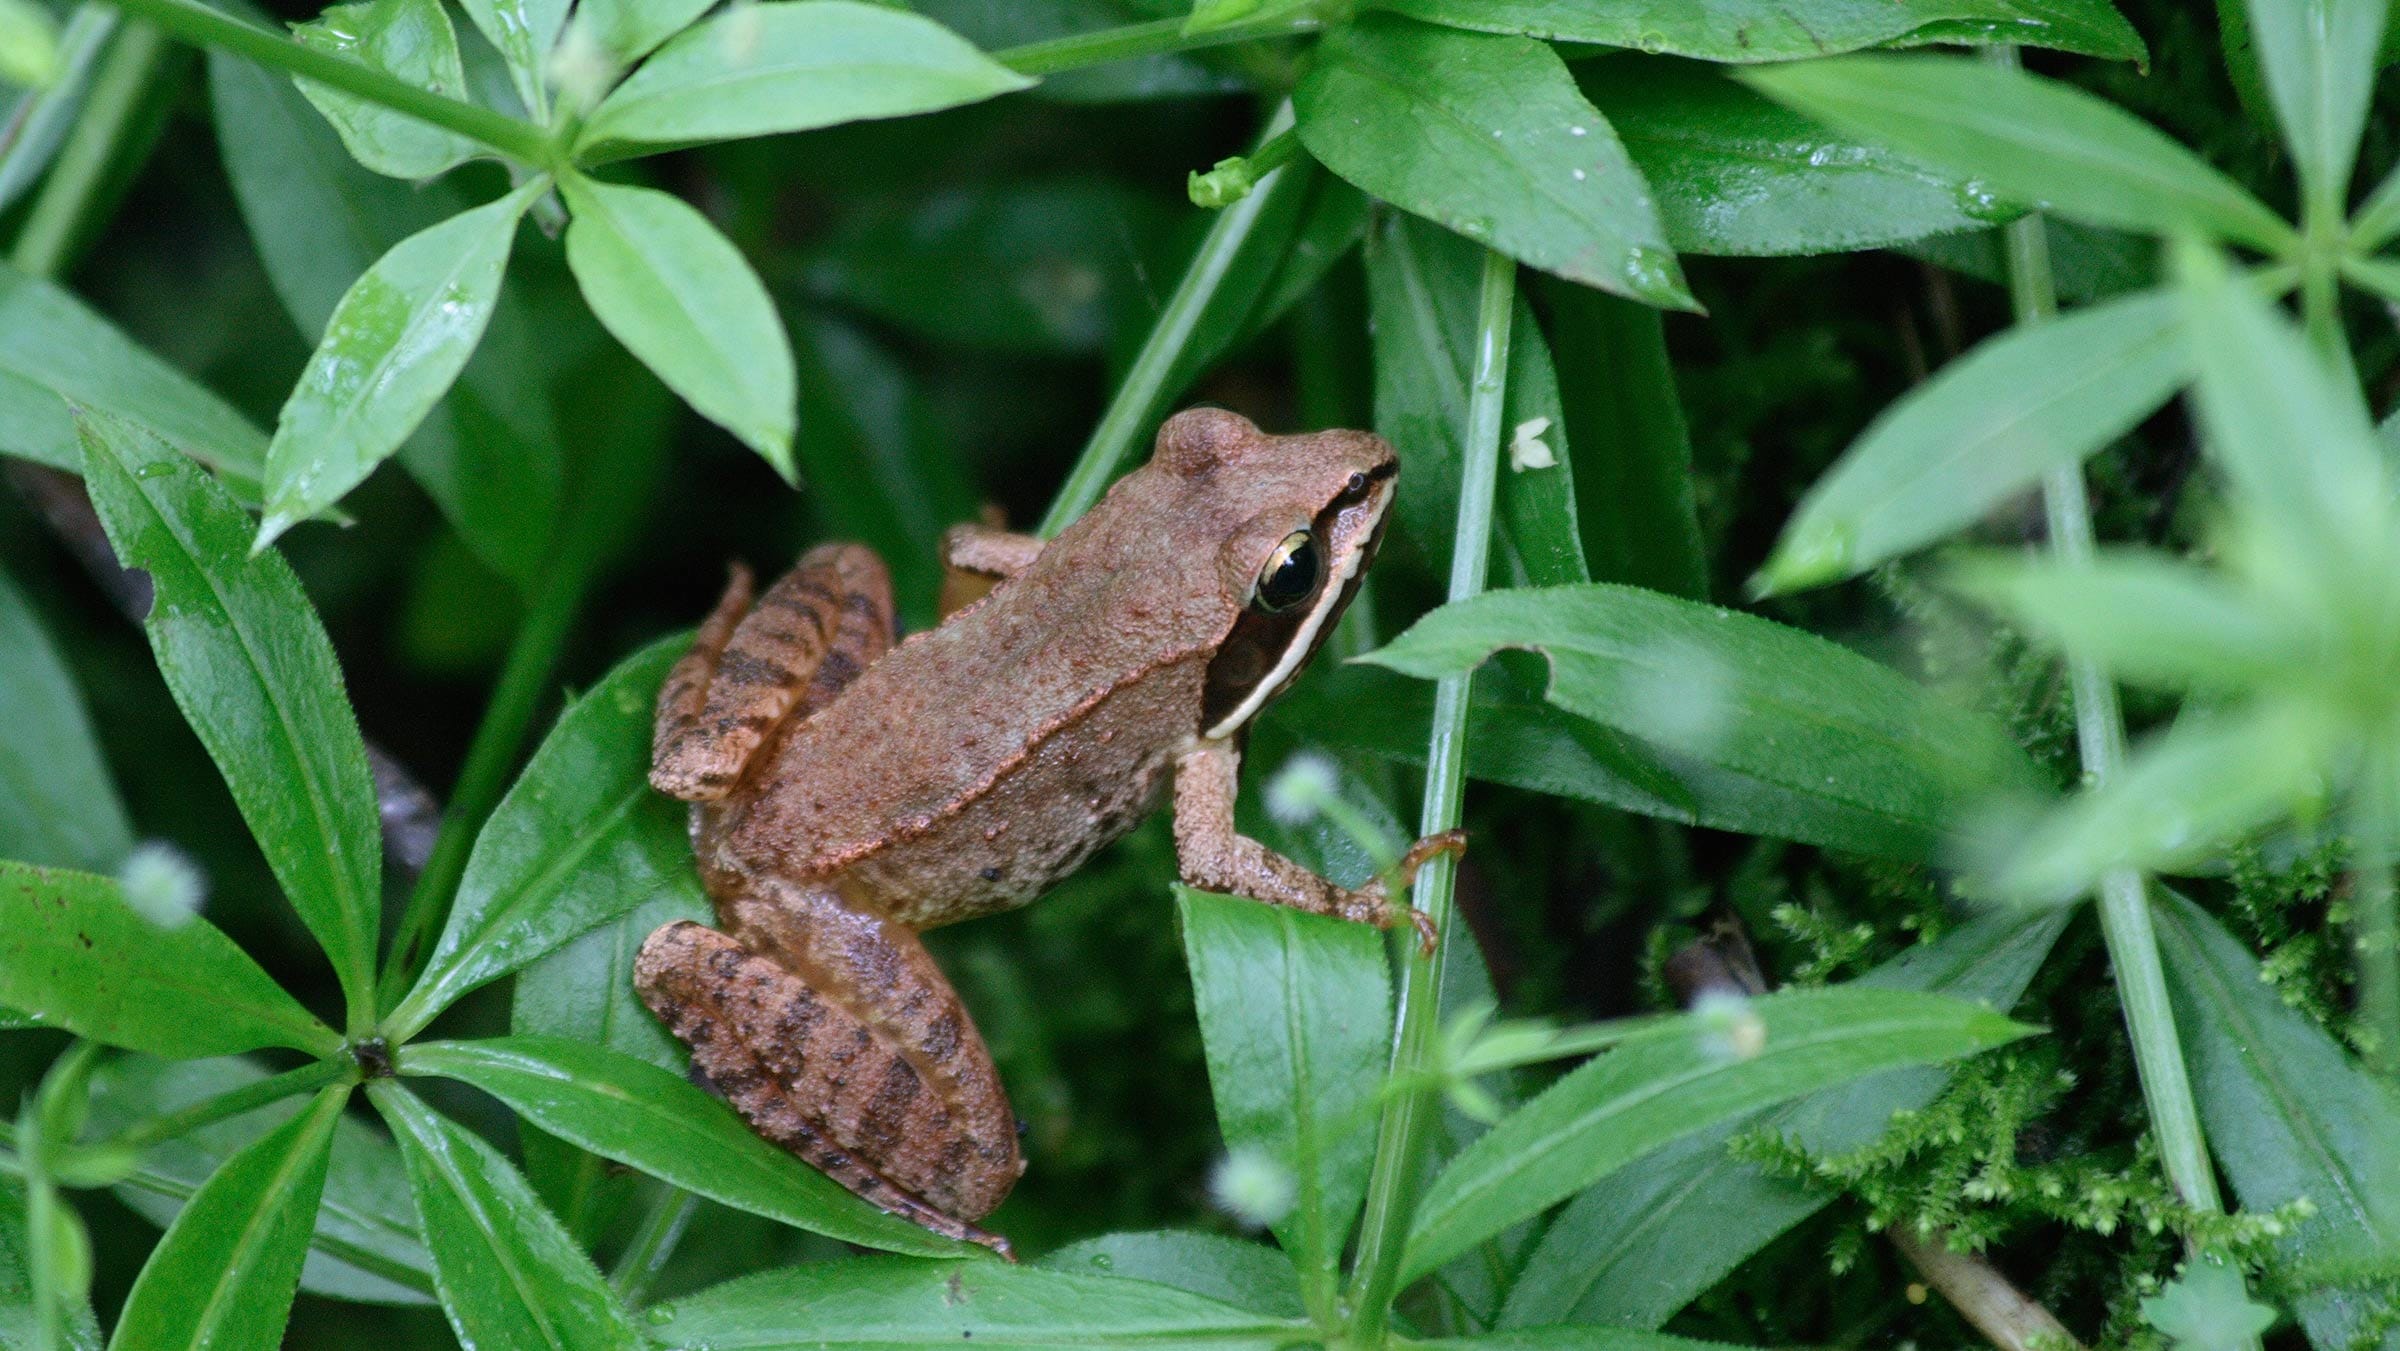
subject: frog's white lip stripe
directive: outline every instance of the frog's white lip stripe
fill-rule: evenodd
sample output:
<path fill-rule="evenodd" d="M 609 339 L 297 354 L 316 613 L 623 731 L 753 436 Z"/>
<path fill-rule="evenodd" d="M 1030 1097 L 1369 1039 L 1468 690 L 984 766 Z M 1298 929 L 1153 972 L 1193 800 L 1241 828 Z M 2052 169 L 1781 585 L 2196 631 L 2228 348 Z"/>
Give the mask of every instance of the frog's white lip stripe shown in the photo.
<path fill-rule="evenodd" d="M 1318 632 L 1338 608 L 1348 585 L 1364 562 L 1369 542 L 1391 501 L 1394 483 L 1387 477 L 1374 484 L 1369 513 L 1350 548 L 1336 561 L 1336 572 L 1321 586 L 1318 601 L 1286 646 L 1278 662 L 1223 719 L 1203 733 L 1207 740 L 1221 740 L 1240 727 L 1285 685 L 1315 649 Z"/>

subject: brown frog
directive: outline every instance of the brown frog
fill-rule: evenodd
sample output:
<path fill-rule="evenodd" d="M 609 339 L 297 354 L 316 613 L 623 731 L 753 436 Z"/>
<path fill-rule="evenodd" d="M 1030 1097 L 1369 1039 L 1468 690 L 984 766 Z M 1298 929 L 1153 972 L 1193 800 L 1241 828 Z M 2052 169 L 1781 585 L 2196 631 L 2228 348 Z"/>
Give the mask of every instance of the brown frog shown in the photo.
<path fill-rule="evenodd" d="M 988 595 L 895 647 L 889 579 L 879 558 L 859 544 L 820 545 L 754 602 L 748 574 L 737 576 L 660 692 L 651 783 L 694 804 L 691 836 L 722 930 L 677 921 L 647 938 L 634 971 L 640 996 L 692 1049 L 695 1067 L 761 1132 L 876 1205 L 939 1232 L 1008 1252 L 1006 1240 L 976 1228 L 1023 1172 L 1013 1115 L 978 1030 L 916 935 L 920 929 L 1022 906 L 1139 821 L 1171 789 L 1181 875 L 1191 885 L 1388 928 L 1407 919 L 1430 946 L 1427 921 L 1374 884 L 1344 889 L 1237 832 L 1233 810 L 1244 726 L 1325 640 L 1375 552 L 1398 467 L 1389 444 L 1366 432 L 1271 436 L 1231 412 L 1197 408 L 1164 424 L 1152 459 L 1053 541 L 962 526 L 944 540 L 950 569 L 997 581 Z M 1456 834 L 1417 842 L 1399 868 L 1403 880 L 1432 854 L 1461 846 Z"/>

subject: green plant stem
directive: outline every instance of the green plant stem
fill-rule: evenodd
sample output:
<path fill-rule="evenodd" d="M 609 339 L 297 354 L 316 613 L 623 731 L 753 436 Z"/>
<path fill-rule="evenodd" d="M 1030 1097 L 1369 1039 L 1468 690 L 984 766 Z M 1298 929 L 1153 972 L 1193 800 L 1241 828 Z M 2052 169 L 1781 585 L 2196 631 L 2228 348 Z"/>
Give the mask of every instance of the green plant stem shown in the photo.
<path fill-rule="evenodd" d="M 2369 756 L 2352 829 L 2351 895 L 2359 991 L 2357 1011 L 2368 1032 L 2364 1057 L 2370 1068 L 2387 1077 L 2400 1077 L 2400 924 L 2392 858 L 2394 812 L 2400 805 L 2400 763 L 2388 752 Z"/>
<path fill-rule="evenodd" d="M 1207 306 L 1252 231 L 1267 200 L 1267 182 L 1262 180 L 1247 197 L 1219 211 L 1107 408 L 1036 530 L 1044 538 L 1052 537 L 1083 514 L 1106 490 L 1171 391 L 1164 387 Z M 1270 142 L 1293 121 L 1288 100 L 1269 121 L 1260 143 Z"/>
<path fill-rule="evenodd" d="M 2303 205 L 2300 252 L 2302 311 L 2306 334 L 2324 362 L 2341 378 L 2356 384 L 2357 372 L 2340 315 L 2340 265 L 2349 240 L 2339 191 L 2331 195 L 2311 191 Z"/>
<path fill-rule="evenodd" d="M 697 1210 L 698 1198 L 677 1188 L 662 1186 L 612 1271 L 609 1281 L 625 1304 L 637 1306 L 644 1302 L 647 1292 L 681 1240 Z"/>
<path fill-rule="evenodd" d="M 32 203 L 11 251 L 10 262 L 20 273 L 50 279 L 62 275 L 87 224 L 93 203 L 110 177 L 111 165 L 143 99 L 152 86 L 165 56 L 164 39 L 155 28 L 133 23 L 122 30 L 101 59 L 84 106 L 39 194 Z"/>
<path fill-rule="evenodd" d="M 111 0 L 125 15 L 149 21 L 169 35 L 195 45 L 221 49 L 293 75 L 309 78 L 455 133 L 530 166 L 555 170 L 555 148 L 548 132 L 533 124 L 465 101 L 437 94 L 355 61 L 306 47 L 287 37 L 182 0 Z"/>
<path fill-rule="evenodd" d="M 1095 65 L 1262 39 L 1299 35 L 1315 31 L 1321 26 L 1315 19 L 1287 19 L 1208 30 L 1190 35 L 1183 34 L 1184 18 L 1172 17 L 1019 45 L 990 53 L 994 60 L 1024 75 L 1040 77 Z"/>
<path fill-rule="evenodd" d="M 581 490 L 561 514 L 561 533 L 521 624 L 512 639 L 490 701 L 474 735 L 426 863 L 403 908 L 387 958 L 380 995 L 387 1025 L 430 954 L 431 942 L 447 918 L 479 831 L 503 796 L 600 561 L 620 530 L 645 477 L 610 459 L 596 460 L 585 468 Z"/>
<path fill-rule="evenodd" d="M 1515 263 L 1501 253 L 1485 252 L 1476 339 L 1447 602 L 1456 604 L 1485 590 L 1501 443 L 1503 405 L 1515 293 Z M 1382 1346 L 1436 1103 L 1431 1092 L 1419 1087 L 1388 1102 L 1381 1117 L 1354 1275 L 1350 1313 L 1353 1345 Z M 1445 853 L 1427 863 L 1416 879 L 1411 902 L 1430 917 L 1440 939 L 1430 955 L 1411 947 L 1402 969 L 1391 1075 L 1405 1082 L 1421 1074 L 1435 1048 L 1444 965 L 1449 954 L 1457 860 Z M 1429 837 L 1458 827 L 1462 814 L 1470 673 L 1445 677 L 1437 684 L 1432 715 L 1420 830 Z"/>
<path fill-rule="evenodd" d="M 55 1247 L 59 1198 L 43 1155 L 45 1146 L 35 1114 L 29 1111 L 22 1119 L 19 1140 L 23 1180 L 27 1194 L 26 1235 L 27 1283 L 34 1308 L 33 1351 L 57 1351 L 65 1343 Z"/>
<path fill-rule="evenodd" d="M 2164 978 L 2145 879 L 2136 869 L 2120 868 L 2105 874 L 2100 885 L 2099 915 L 2153 1130 L 2168 1178 L 2185 1204 L 2204 1213 L 2223 1213 L 2223 1204 L 2202 1132 Z M 2095 662 L 2071 657 L 2068 664 L 2084 778 L 2097 786 L 2117 776 L 2125 758 L 2126 736 L 2115 686 Z M 2015 316 L 2020 325 L 2043 322 L 2056 315 L 2056 296 L 2043 219 L 2037 213 L 2006 226 L 2006 261 Z M 2043 496 L 2050 551 L 2071 566 L 2089 565 L 2097 548 L 2081 466 L 2067 466 L 2044 475 Z M 1993 47 L 1986 58 L 2011 67 L 2018 63 L 2014 47 Z"/>
<path fill-rule="evenodd" d="M 143 1150 L 216 1122 L 235 1117 L 287 1098 L 305 1094 L 355 1075 L 355 1066 L 346 1059 L 336 1058 L 318 1061 L 260 1080 L 139 1123 L 101 1146 Z"/>

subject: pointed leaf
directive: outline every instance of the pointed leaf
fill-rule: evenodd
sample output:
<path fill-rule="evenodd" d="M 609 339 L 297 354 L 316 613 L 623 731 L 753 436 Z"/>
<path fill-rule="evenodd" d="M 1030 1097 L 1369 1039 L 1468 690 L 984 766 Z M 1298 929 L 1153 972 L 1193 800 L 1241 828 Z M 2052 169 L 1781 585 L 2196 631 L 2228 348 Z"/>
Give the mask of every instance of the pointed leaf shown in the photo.
<path fill-rule="evenodd" d="M 892 1258 L 865 1258 L 791 1266 L 740 1279 L 673 1302 L 670 1316 L 651 1329 L 661 1344 L 686 1351 L 738 1345 L 751 1351 L 900 1351 L 917 1346 L 1178 1346 L 1223 1351 L 1273 1351 L 1305 1338 L 1305 1324 L 1266 1317 L 1162 1285 L 986 1261 L 938 1262 Z"/>
<path fill-rule="evenodd" d="M 261 548 L 291 525 L 325 509 L 398 449 L 450 387 L 472 354 L 490 318 L 520 218 L 546 185 L 538 178 L 508 195 L 411 236 L 395 246 L 350 287 L 328 321 L 324 336 L 281 412 L 266 464 L 266 514 L 259 531 Z"/>
<path fill-rule="evenodd" d="M 300 1289 L 348 1301 L 428 1306 L 433 1303 L 432 1259 L 424 1246 L 403 1165 L 390 1138 L 355 1115 L 344 1114 L 337 1120 L 311 1248 L 300 1274 Z M 232 1158 L 301 1112 L 303 1101 L 288 1098 L 248 1113 L 204 1125 L 145 1150 L 139 1169 L 112 1190 L 117 1199 L 161 1229 L 169 1228 L 200 1187 Z M 176 1062 L 129 1055 L 107 1061 L 93 1074 L 90 1136 L 103 1139 L 269 1077 L 251 1057 L 228 1057 Z"/>
<path fill-rule="evenodd" d="M 184 453 L 218 470 L 238 494 L 255 501 L 267 438 L 226 402 L 147 351 L 65 290 L 0 263 L 0 450 L 77 474 L 83 464 L 69 405 L 111 414 L 149 429 Z"/>
<path fill-rule="evenodd" d="M 2114 104 L 2065 84 L 1963 57 L 1858 56 L 1748 70 L 1740 77 L 1770 97 L 1850 134 L 1889 145 L 1934 169 L 1982 184 L 1993 195 L 2096 224 L 2158 234 L 2192 231 L 2278 252 L 2292 244 L 2292 228 L 2236 183 L 2181 145 Z"/>
<path fill-rule="evenodd" d="M 208 84 L 219 148 L 236 201 L 271 284 L 306 342 L 317 342 L 344 293 L 384 254 L 408 236 L 471 209 L 473 200 L 450 180 L 406 185 L 360 167 L 289 81 L 240 56 L 211 53 Z M 528 590 L 544 575 L 561 492 L 561 453 L 545 381 L 526 377 L 542 367 L 529 357 L 532 324 L 526 306 L 504 286 L 484 335 L 458 381 L 399 450 L 398 457 L 485 565 Z"/>
<path fill-rule="evenodd" d="M 2192 1066 L 2193 1087 L 2212 1150 L 2246 1211 L 2270 1212 L 2305 1197 L 2315 1209 L 2275 1243 L 2273 1264 L 2290 1287 L 2303 1291 L 2294 1307 L 2316 1346 L 2345 1347 L 2382 1335 L 2397 1308 L 2380 1280 L 2352 1290 L 2357 1273 L 2388 1271 L 2400 1249 L 2400 1097 L 2305 1014 L 2284 1002 L 2248 950 L 2212 917 L 2184 897 L 2170 892 L 2153 910 L 2179 1030 Z"/>
<path fill-rule="evenodd" d="M 1511 1328 L 1566 1322 L 1656 1328 L 1775 1238 L 1836 1199 L 1836 1192 L 1775 1174 L 1730 1152 L 1729 1139 L 1752 1130 L 1772 1130 L 1819 1154 L 1842 1155 L 1872 1145 L 1898 1112 L 1920 1109 L 1937 1098 L 1954 1073 L 1945 1066 L 1919 1066 L 1876 1074 L 1686 1138 L 1611 1174 L 1576 1198 L 1543 1232 L 1509 1291 L 1500 1324 Z M 2004 1013 L 2019 1000 L 2074 912 L 1991 913 L 1886 962 L 1853 982 L 1859 988 L 1922 990 L 1975 1002 Z"/>
<path fill-rule="evenodd" d="M 2324 195 L 2337 210 L 2344 201 L 2376 76 L 2378 48 L 2391 9 L 2390 0 L 2250 0 L 2249 28 L 2266 86 L 2306 191 Z"/>
<path fill-rule="evenodd" d="M 466 99 L 467 87 L 455 33 L 440 0 L 361 0 L 327 7 L 318 19 L 295 27 L 293 36 L 305 47 L 340 56 L 445 97 Z M 476 152 L 474 143 L 448 130 L 312 80 L 296 79 L 298 88 L 335 128 L 354 158 L 376 172 L 403 179 L 427 178 L 449 169 Z"/>
<path fill-rule="evenodd" d="M 696 143 L 803 130 L 863 119 L 903 116 L 976 102 L 1033 85 L 930 19 L 884 6 L 841 0 L 762 0 L 696 26 L 664 46 L 595 108 L 576 146 L 588 163 L 597 147 Z"/>
<path fill-rule="evenodd" d="M 352 1090 L 345 1083 L 321 1090 L 310 1107 L 226 1162 L 193 1196 L 142 1267 L 112 1338 L 111 1347 L 163 1351 L 177 1347 L 269 1351 L 280 1346 L 325 1183 L 334 1127 Z"/>
<path fill-rule="evenodd" d="M 1981 345 L 1887 408 L 1807 495 L 1759 577 L 1766 590 L 1788 591 L 1840 580 L 1960 531 L 2057 467 L 2075 464 L 2127 432 L 2167 400 L 2192 370 L 2183 312 L 2174 295 L 2151 292 L 2109 301 L 2052 321 L 2015 328 Z"/>
<path fill-rule="evenodd" d="M 1373 1119 L 1391 1034 L 1391 991 L 1382 935 L 1366 926 L 1178 887 L 1178 910 L 1221 1133 L 1230 1149 L 1254 1148 L 1290 1171 L 1297 1184 L 1295 1209 L 1275 1229 L 1297 1262 L 1334 1272 L 1364 1192 L 1374 1148 Z"/>
<path fill-rule="evenodd" d="M 1171 1230 L 1109 1234 L 1067 1245 L 1039 1259 L 1039 1265 L 1062 1272 L 1106 1275 L 1161 1284 L 1274 1317 L 1299 1318 L 1306 1314 L 1297 1274 L 1287 1256 L 1271 1246 L 1214 1234 Z"/>
<path fill-rule="evenodd" d="M 187 721 L 206 747 L 288 899 L 326 951 L 354 1014 L 368 1011 L 381 881 L 381 836 L 375 794 L 362 740 L 331 645 L 297 577 L 277 554 L 249 555 L 250 519 L 205 472 L 149 433 L 105 414 L 89 411 L 80 419 L 88 489 L 121 563 L 148 571 L 156 596 L 145 626 L 160 671 Z"/>
<path fill-rule="evenodd" d="M 1544 270 L 1650 304 L 1694 309 L 1646 187 L 1605 118 L 1585 100 L 1555 51 L 1529 39 L 1466 33 L 1370 13 L 1325 38 L 1313 66 L 1294 94 L 1299 134 L 1312 155 L 1365 191 Z"/>
<path fill-rule="evenodd" d="M 668 888 L 631 911 L 588 932 L 519 970 L 513 986 L 511 1029 L 515 1034 L 571 1038 L 679 1072 L 688 1058 L 685 1049 L 639 1000 L 632 983 L 633 960 L 644 940 L 657 929 L 676 920 L 709 921 L 714 910 L 695 876 L 693 886 Z"/>
<path fill-rule="evenodd" d="M 1906 991 L 1838 988 L 1779 993 L 1753 1001 L 1751 1008 L 1764 1026 L 1763 1048 L 1749 1059 L 1729 1058 L 1696 1034 L 1643 1040 L 1609 1052 L 1571 1073 L 1470 1145 L 1435 1179 L 1420 1207 L 1402 1264 L 1404 1279 L 1425 1273 L 1663 1144 L 1781 1100 L 1883 1070 L 1956 1058 L 2011 1041 L 2033 1030 L 1965 1001 Z"/>
<path fill-rule="evenodd" d="M 1975 229 L 2019 213 L 2017 207 L 1991 199 L 1971 181 L 1929 170 L 1884 146 L 1830 135 L 1825 127 L 1705 68 L 1631 57 L 1577 63 L 1578 80 L 1610 121 L 1653 192 L 1669 243 L 1684 253 L 1760 256 L 1857 251 L 1940 233 Z"/>
<path fill-rule="evenodd" d="M 398 1139 L 433 1253 L 444 1310 L 463 1347 L 549 1348 L 553 1351 L 634 1351 L 643 1344 L 605 1281 L 506 1158 L 479 1137 L 429 1109 L 407 1089 L 389 1080 L 370 1083 L 367 1091 Z"/>
<path fill-rule="evenodd" d="M 792 476 L 791 444 L 795 423 L 796 380 L 790 344 L 770 296 L 736 248 L 702 214 L 667 193 L 570 176 L 560 185 L 572 215 L 566 237 L 567 260 L 589 305 L 612 334 L 698 411 L 758 451 L 788 481 Z"/>
<path fill-rule="evenodd" d="M 1640 1330 L 1580 1325 L 1499 1330 L 1461 1337 L 1439 1338 L 1409 1344 L 1430 1351 L 1749 1351 L 1753 1349 L 1714 1341 L 1705 1341 Z"/>
<path fill-rule="evenodd" d="M 688 27 L 712 6 L 716 0 L 585 0 L 576 7 L 576 22 L 590 24 L 601 48 L 626 66 L 633 63 Z"/>
<path fill-rule="evenodd" d="M 871 1207 L 817 1170 L 759 1137 L 727 1106 L 681 1076 L 610 1050 L 560 1038 L 525 1036 L 470 1042 L 432 1042 L 407 1047 L 402 1054 L 403 1073 L 446 1076 L 472 1085 L 502 1100 L 521 1116 L 558 1137 L 724 1204 L 847 1241 L 893 1251 L 929 1255 L 957 1255 L 962 1245 Z"/>
<path fill-rule="evenodd" d="M 684 834 L 683 808 L 649 788 L 651 725 L 655 691 L 689 639 L 675 636 L 630 656 L 566 710 L 484 826 L 471 853 L 447 925 L 417 985 L 386 1020 L 394 1041 L 406 1040 L 466 991 L 534 962 L 577 936 L 667 892 L 704 905 Z"/>
<path fill-rule="evenodd" d="M 516 91 L 529 110 L 545 107 L 542 91 L 546 83 L 547 62 L 567 19 L 569 0 L 461 0 L 463 10 L 508 65 Z"/>
<path fill-rule="evenodd" d="M 1366 660 L 1426 679 L 1473 669 L 1498 648 L 1541 650 L 1551 661 L 1550 702 L 1705 764 L 1796 794 L 1908 822 L 1935 836 L 1948 827 L 1961 794 L 2037 781 L 2029 761 L 1990 719 L 1944 700 L 1882 665 L 1810 634 L 1741 613 L 1618 586 L 1596 585 L 1499 591 L 1439 608 Z"/>
<path fill-rule="evenodd" d="M 31 606 L 4 573 L 0 573 L 0 858 L 97 871 L 113 870 L 132 846 L 131 828 L 80 696 L 69 673 Z"/>
<path fill-rule="evenodd" d="M 29 1271 L 30 1255 L 27 1235 L 28 1201 L 22 1184 L 14 1177 L 0 1176 L 0 1345 L 31 1348 L 35 1343 L 37 1321 Z M 69 1351 L 101 1351 L 101 1333 L 87 1298 L 73 1303 L 65 1312 L 62 1347 Z"/>
<path fill-rule="evenodd" d="M 113 880 L 0 860 L 0 1002 L 92 1040 L 160 1056 L 190 1058 L 280 1045 L 323 1056 L 340 1050 L 341 1038 L 307 1012 L 235 944 L 204 919 L 194 915 L 175 928 L 163 927 L 126 904 Z"/>
<path fill-rule="evenodd" d="M 2119 549 L 2085 562 L 2034 562 L 2015 557 L 1984 559 L 1948 573 L 1950 584 L 2003 609 L 2018 627 L 2057 644 L 2069 654 L 2091 659 L 2120 679 L 2183 689 L 2198 688 L 2234 693 L 2275 686 L 2308 651 L 2307 635 L 2258 598 L 2223 581 L 2219 575 L 2146 550 Z"/>
<path fill-rule="evenodd" d="M 1378 0 L 1379 5 L 1429 21 L 1483 31 L 1662 52 L 1719 62 L 1760 62 L 1815 58 L 1877 45 L 1929 40 L 2006 42 L 2139 62 L 2147 54 L 2136 31 L 2103 0 L 1822 0 L 1802 8 L 1781 0 L 1690 0 L 1673 4 L 1595 4 L 1587 0 Z"/>

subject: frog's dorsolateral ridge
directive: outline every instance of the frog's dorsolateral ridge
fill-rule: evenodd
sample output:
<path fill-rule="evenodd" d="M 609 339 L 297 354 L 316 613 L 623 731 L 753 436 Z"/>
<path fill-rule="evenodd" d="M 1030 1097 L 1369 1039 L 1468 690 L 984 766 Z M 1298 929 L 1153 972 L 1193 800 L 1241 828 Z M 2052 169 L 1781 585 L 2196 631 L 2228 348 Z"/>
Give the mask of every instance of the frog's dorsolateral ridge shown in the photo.
<path fill-rule="evenodd" d="M 1172 788 L 1179 870 L 1191 885 L 1389 928 L 1406 919 L 1431 943 L 1424 919 L 1377 883 L 1343 889 L 1236 831 L 1234 805 L 1242 728 L 1324 641 L 1375 553 L 1398 466 L 1388 443 L 1362 431 L 1272 437 L 1232 412 L 1196 408 L 1166 422 L 1152 458 L 1054 541 L 960 526 L 944 542 L 949 567 L 997 581 L 989 594 L 895 646 L 889 579 L 879 558 L 859 544 L 820 545 L 757 599 L 741 570 L 660 693 L 652 784 L 694 804 L 691 836 L 721 927 L 675 922 L 650 935 L 635 965 L 641 997 L 692 1049 L 695 1065 L 765 1137 L 806 1159 L 866 1200 L 936 1231 L 1008 1252 L 1006 1240 L 977 1228 L 1023 1172 L 1010 1105 L 972 1020 L 915 935 L 921 929 L 1024 905 L 1138 822 Z M 1402 871 L 1460 843 L 1455 835 L 1418 842 Z"/>

